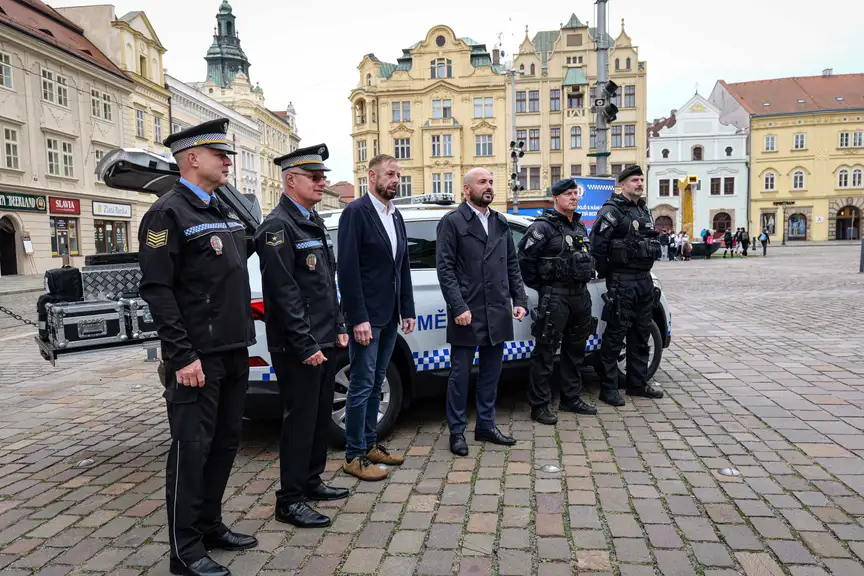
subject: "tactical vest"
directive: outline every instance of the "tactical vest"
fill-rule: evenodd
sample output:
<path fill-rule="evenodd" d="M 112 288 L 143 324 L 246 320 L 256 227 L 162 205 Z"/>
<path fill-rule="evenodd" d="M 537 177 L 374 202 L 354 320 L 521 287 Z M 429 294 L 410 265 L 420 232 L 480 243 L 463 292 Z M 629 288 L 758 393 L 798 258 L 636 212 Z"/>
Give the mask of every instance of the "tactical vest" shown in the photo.
<path fill-rule="evenodd" d="M 594 276 L 594 260 L 590 254 L 585 236 L 580 236 L 565 230 L 562 221 L 555 219 L 540 217 L 545 221 L 555 226 L 563 238 L 561 250 L 557 256 L 547 257 L 540 257 L 538 271 L 544 285 L 573 282 L 580 283 L 588 283 Z"/>
<path fill-rule="evenodd" d="M 655 260 L 660 259 L 661 252 L 659 234 L 653 227 L 653 222 L 649 212 L 645 218 L 634 218 L 629 210 L 618 210 L 622 217 L 622 221 L 620 225 L 626 229 L 625 237 L 612 239 L 610 243 L 609 256 L 609 263 L 615 267 L 625 267 L 642 270 L 650 270 Z"/>

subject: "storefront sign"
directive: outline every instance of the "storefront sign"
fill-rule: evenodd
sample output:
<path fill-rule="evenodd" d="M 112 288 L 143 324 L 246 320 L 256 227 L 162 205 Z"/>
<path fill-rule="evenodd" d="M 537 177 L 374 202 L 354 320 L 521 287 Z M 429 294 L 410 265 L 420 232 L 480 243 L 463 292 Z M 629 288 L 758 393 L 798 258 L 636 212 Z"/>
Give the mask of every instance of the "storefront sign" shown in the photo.
<path fill-rule="evenodd" d="M 57 214 L 67 214 L 80 215 L 80 200 L 76 199 L 70 199 L 53 197 L 49 197 L 50 212 Z"/>
<path fill-rule="evenodd" d="M 94 216 L 103 217 L 119 217 L 132 218 L 132 209 L 131 205 L 107 203 L 94 201 L 92 207 Z"/>
<path fill-rule="evenodd" d="M 34 196 L 19 194 L 0 192 L 0 210 L 26 211 L 39 212 L 46 212 L 47 206 L 46 200 L 44 196 Z"/>

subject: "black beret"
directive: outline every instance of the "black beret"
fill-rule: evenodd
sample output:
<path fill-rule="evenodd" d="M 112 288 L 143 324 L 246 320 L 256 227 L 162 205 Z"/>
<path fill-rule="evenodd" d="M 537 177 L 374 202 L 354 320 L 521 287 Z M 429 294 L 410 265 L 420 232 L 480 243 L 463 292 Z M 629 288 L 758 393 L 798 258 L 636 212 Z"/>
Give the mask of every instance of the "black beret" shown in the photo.
<path fill-rule="evenodd" d="M 555 196 L 559 195 L 578 186 L 573 178 L 566 179 L 560 180 L 554 183 L 551 189 L 552 195 Z"/>
<path fill-rule="evenodd" d="M 618 183 L 620 183 L 632 176 L 644 176 L 643 172 L 640 166 L 636 165 L 631 165 L 618 174 Z"/>

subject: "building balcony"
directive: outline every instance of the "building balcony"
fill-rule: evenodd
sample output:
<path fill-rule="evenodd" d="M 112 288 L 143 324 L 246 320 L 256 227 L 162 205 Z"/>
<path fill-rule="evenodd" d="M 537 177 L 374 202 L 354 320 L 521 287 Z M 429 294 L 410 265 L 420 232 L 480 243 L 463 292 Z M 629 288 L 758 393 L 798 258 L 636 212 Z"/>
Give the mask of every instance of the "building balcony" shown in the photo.
<path fill-rule="evenodd" d="M 446 128 L 450 127 L 452 128 L 461 127 L 461 125 L 455 118 L 451 117 L 444 118 L 432 118 L 427 120 L 424 124 L 423 128 Z"/>

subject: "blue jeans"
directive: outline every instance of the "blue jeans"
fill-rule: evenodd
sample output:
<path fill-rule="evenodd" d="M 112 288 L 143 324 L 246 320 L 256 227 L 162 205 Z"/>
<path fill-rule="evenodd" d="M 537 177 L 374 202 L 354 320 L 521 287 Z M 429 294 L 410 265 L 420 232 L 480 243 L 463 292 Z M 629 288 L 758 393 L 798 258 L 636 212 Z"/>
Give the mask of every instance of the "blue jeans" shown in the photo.
<path fill-rule="evenodd" d="M 368 450 L 377 440 L 377 423 L 382 386 L 396 341 L 399 316 L 394 314 L 394 319 L 388 324 L 382 327 L 372 327 L 372 340 L 368 346 L 362 346 L 351 337 L 349 343 L 350 375 L 346 409 L 346 459 L 350 460 L 359 456 L 365 456 Z"/>

